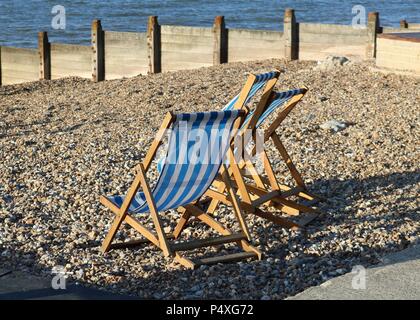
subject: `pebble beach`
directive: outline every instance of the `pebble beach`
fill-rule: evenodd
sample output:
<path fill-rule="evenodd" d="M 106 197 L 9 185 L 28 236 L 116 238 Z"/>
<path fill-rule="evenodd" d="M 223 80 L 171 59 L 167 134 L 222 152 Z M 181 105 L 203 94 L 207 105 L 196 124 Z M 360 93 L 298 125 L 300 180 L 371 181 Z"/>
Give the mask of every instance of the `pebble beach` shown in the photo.
<path fill-rule="evenodd" d="M 69 78 L 0 87 L 0 267 L 50 277 L 52 268 L 60 265 L 73 274 L 71 280 L 89 286 L 117 293 L 151 299 L 283 299 L 349 271 L 358 264 L 367 267 L 380 263 L 385 254 L 402 250 L 419 242 L 420 136 L 419 126 L 420 108 L 420 78 L 372 72 L 372 62 L 352 62 L 341 65 L 324 65 L 306 61 L 287 61 L 274 59 L 255 62 L 235 63 L 193 70 L 172 72 L 94 83 L 87 79 Z M 264 253 L 264 260 L 202 266 L 196 270 L 186 270 L 151 245 L 102 253 L 99 249 L 113 219 L 112 212 L 99 203 L 99 195 L 124 194 L 134 177 L 133 167 L 143 159 L 166 112 L 189 112 L 221 109 L 242 87 L 249 72 L 256 73 L 266 72 L 275 69 L 282 70 L 275 90 L 285 90 L 306 85 L 310 90 L 280 127 L 278 133 L 311 191 L 329 199 L 318 206 L 323 213 L 308 226 L 305 232 L 287 230 L 257 217 L 248 217 L 254 245 Z M 279 179 L 287 184 L 292 182 L 284 165 L 272 145 L 266 145 Z M 197 221 L 184 231 L 183 239 L 209 236 L 212 232 Z M 216 213 L 218 221 L 234 229 L 232 209 L 223 207 Z M 176 224 L 179 213 L 167 212 L 162 215 L 168 233 Z M 139 237 L 134 230 L 126 226 L 116 237 L 121 241 Z M 208 248 L 199 253 L 208 255 L 225 248 Z M 156 170 L 153 166 L 149 178 L 156 178 Z"/>

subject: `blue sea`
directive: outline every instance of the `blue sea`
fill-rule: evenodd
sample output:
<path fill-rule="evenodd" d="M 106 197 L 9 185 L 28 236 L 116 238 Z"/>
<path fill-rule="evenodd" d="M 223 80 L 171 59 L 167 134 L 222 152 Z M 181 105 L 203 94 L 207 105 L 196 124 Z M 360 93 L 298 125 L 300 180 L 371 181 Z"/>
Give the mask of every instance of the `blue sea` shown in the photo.
<path fill-rule="evenodd" d="M 350 25 L 355 14 L 352 10 L 354 6 L 361 5 L 365 10 L 366 14 L 371 11 L 380 11 L 381 26 L 398 26 L 401 19 L 405 19 L 409 22 L 415 22 L 420 23 L 420 0 L 361 0 L 357 1 L 345 0 L 251 0 L 247 1 L 235 0 L 127 0 L 123 1 L 113 0 L 104 1 L 94 0 L 0 0 L 0 45 L 24 47 L 37 47 L 37 31 L 48 31 L 51 41 L 56 42 L 83 44 L 90 44 L 90 27 L 92 19 L 101 19 L 104 30 L 121 31 L 145 31 L 148 16 L 157 14 L 160 24 L 196 26 L 211 26 L 215 16 L 224 14 L 228 28 L 243 28 L 273 30 L 282 30 L 283 10 L 288 7 L 296 9 L 297 20 L 301 22 L 312 22 L 342 24 Z M 65 12 L 65 20 L 55 20 L 62 29 L 57 29 L 57 24 L 53 27 L 54 17 Z M 60 10 L 52 14 L 53 8 L 58 5 Z"/>

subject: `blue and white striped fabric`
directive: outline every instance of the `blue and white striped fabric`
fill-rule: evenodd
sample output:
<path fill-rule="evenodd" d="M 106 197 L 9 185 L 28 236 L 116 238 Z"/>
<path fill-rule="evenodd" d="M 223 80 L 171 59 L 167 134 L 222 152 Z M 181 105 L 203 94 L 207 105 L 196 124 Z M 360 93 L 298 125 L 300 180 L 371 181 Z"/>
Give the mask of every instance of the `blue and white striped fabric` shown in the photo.
<path fill-rule="evenodd" d="M 158 211 L 173 209 L 197 200 L 210 186 L 217 174 L 230 144 L 233 132 L 232 128 L 241 111 L 237 110 L 200 113 L 186 113 L 177 115 L 171 129 L 166 159 L 156 185 L 152 191 Z M 129 213 L 143 213 L 148 212 L 149 208 L 143 192 L 138 191 L 129 207 Z M 107 198 L 117 206 L 121 207 L 125 196 L 113 196 Z"/>
<path fill-rule="evenodd" d="M 268 81 L 272 79 L 276 76 L 276 71 L 256 75 L 256 79 L 245 101 L 245 106 L 252 98 L 266 83 Z M 240 94 L 238 94 L 230 101 L 224 106 L 223 110 L 232 110 L 239 97 Z"/>
<path fill-rule="evenodd" d="M 267 117 L 271 115 L 278 107 L 282 105 L 293 97 L 298 94 L 304 93 L 307 89 L 294 89 L 290 90 L 281 92 L 273 92 L 274 96 L 270 104 L 263 113 L 260 117 L 257 123 L 257 128 L 265 121 Z M 242 126 L 246 126 L 247 122 L 251 119 L 251 117 L 254 112 L 254 110 L 252 110 L 252 111 L 248 113 L 247 117 Z"/>

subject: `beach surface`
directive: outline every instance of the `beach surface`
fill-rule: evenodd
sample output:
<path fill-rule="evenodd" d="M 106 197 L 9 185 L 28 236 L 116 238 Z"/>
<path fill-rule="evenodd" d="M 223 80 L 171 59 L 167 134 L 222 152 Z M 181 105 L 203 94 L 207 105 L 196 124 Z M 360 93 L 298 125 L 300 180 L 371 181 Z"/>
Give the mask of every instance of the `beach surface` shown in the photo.
<path fill-rule="evenodd" d="M 73 280 L 95 288 L 136 297 L 162 299 L 196 298 L 283 299 L 352 270 L 355 265 L 367 267 L 380 263 L 385 254 L 402 250 L 419 241 L 419 204 L 420 172 L 418 168 L 419 144 L 420 87 L 418 78 L 371 72 L 371 62 L 350 63 L 342 66 L 320 67 L 314 62 L 267 60 L 259 62 L 235 63 L 189 71 L 182 71 L 94 83 L 88 80 L 71 78 L 0 87 L 0 268 L 28 272 L 34 275 L 51 276 L 52 267 L 62 266 L 77 276 Z M 262 219 L 249 216 L 248 220 L 255 244 L 266 255 L 263 260 L 201 267 L 197 270 L 186 270 L 150 245 L 133 249 L 115 250 L 104 255 L 98 250 L 112 222 L 113 214 L 99 203 L 99 195 L 124 194 L 133 178 L 133 167 L 143 159 L 166 112 L 186 112 L 219 109 L 241 90 L 248 72 L 258 73 L 270 71 L 275 68 L 282 70 L 276 90 L 284 90 L 307 85 L 310 91 L 277 131 L 311 190 L 330 200 L 319 205 L 323 214 L 309 225 L 306 232 L 286 230 Z M 283 164 L 269 143 L 267 149 L 281 181 L 292 183 Z M 208 236 L 212 232 L 198 223 L 193 223 L 185 232 L 183 239 Z M 234 228 L 232 209 L 222 207 L 217 217 L 221 223 Z M 118 241 L 139 237 L 134 230 L 125 227 L 118 235 Z M 167 226 L 173 227 L 179 215 L 174 211 L 162 215 Z M 343 124 L 339 131 L 324 129 L 331 119 Z M 156 177 L 156 170 L 151 170 L 150 178 Z M 207 249 L 200 253 L 210 254 L 212 249 Z"/>

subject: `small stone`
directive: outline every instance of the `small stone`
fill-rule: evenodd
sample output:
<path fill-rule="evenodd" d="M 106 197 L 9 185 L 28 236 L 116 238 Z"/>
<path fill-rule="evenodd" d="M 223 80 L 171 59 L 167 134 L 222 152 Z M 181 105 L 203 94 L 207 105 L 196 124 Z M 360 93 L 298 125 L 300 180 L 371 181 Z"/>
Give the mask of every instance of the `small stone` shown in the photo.
<path fill-rule="evenodd" d="M 29 140 L 27 141 L 25 141 L 25 145 L 28 146 L 34 145 L 37 143 L 35 141 Z"/>
<path fill-rule="evenodd" d="M 97 236 L 98 235 L 96 231 L 92 230 L 93 231 L 89 232 L 88 236 L 90 240 L 95 240 Z"/>
<path fill-rule="evenodd" d="M 320 125 L 320 128 L 325 130 L 329 130 L 334 132 L 338 132 L 348 127 L 348 124 L 345 122 L 340 121 L 336 120 L 329 120 Z"/>
<path fill-rule="evenodd" d="M 334 56 L 330 55 L 323 60 L 322 61 L 318 61 L 318 63 L 316 67 L 314 67 L 314 70 L 321 70 L 326 71 L 339 67 L 346 65 L 350 63 L 350 61 L 347 57 L 341 56 Z"/>
<path fill-rule="evenodd" d="M 345 270 L 340 268 L 340 269 L 335 270 L 336 273 L 341 275 L 345 273 L 346 271 Z"/>

